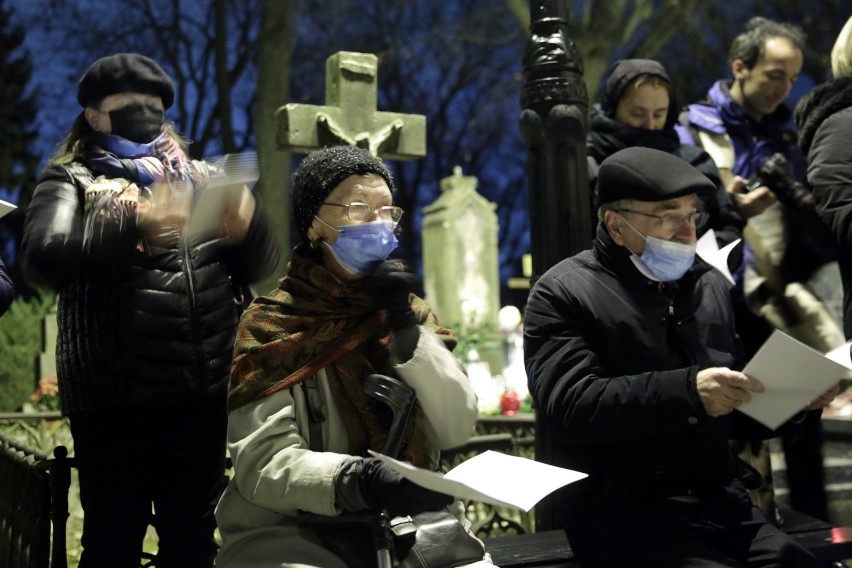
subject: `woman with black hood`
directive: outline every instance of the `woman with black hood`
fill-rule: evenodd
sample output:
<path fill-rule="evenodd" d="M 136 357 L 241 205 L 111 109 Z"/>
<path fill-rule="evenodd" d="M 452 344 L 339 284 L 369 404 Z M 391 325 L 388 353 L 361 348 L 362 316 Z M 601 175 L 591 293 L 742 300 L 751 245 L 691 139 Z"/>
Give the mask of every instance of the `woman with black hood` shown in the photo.
<path fill-rule="evenodd" d="M 748 201 L 735 206 L 711 157 L 701 148 L 680 143 L 675 127 L 678 111 L 674 98 L 671 80 L 665 68 L 658 61 L 642 59 L 625 59 L 615 62 L 606 81 L 601 102 L 593 107 L 591 114 L 591 126 L 587 138 L 587 153 L 592 204 L 593 226 L 597 225 L 596 216 L 598 204 L 596 189 L 599 164 L 606 158 L 619 150 L 634 146 L 647 147 L 671 153 L 684 159 L 705 174 L 719 188 L 715 195 L 703 197 L 704 208 L 709 215 L 709 220 L 704 227 L 699 227 L 699 234 L 713 228 L 719 245 L 723 246 L 741 237 L 745 222 L 743 217 L 753 213 L 746 206 L 759 199 L 774 199 L 765 187 L 759 189 L 769 197 L 763 197 L 757 192 L 744 196 Z M 736 177 L 732 191 L 737 191 L 746 181 Z"/>

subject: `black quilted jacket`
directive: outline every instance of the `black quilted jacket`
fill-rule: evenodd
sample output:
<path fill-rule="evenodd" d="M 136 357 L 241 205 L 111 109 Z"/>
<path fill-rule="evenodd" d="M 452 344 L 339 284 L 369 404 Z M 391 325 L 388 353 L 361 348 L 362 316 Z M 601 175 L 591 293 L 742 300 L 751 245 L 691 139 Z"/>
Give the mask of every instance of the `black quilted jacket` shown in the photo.
<path fill-rule="evenodd" d="M 257 207 L 246 240 L 239 245 L 228 245 L 218 238 L 199 240 L 170 249 L 154 247 L 144 241 L 134 223 L 115 224 L 95 233 L 90 242 L 84 243 L 83 194 L 93 180 L 93 173 L 82 164 L 50 165 L 43 172 L 28 209 L 21 253 L 25 274 L 33 282 L 59 292 L 57 357 L 60 397 L 64 413 L 127 404 L 170 401 L 201 397 L 224 391 L 229 376 L 235 330 L 239 315 L 234 292 L 236 286 L 251 284 L 270 274 L 277 264 L 280 252 L 266 220 Z"/>

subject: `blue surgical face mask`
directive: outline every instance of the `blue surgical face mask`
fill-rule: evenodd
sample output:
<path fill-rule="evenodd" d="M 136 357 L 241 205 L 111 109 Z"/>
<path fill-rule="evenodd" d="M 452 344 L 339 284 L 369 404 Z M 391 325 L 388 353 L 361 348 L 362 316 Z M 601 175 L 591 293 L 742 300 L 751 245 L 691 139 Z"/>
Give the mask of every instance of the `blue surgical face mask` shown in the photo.
<path fill-rule="evenodd" d="M 398 242 L 392 222 L 379 220 L 371 222 L 341 226 L 335 229 L 318 217 L 314 217 L 339 233 L 336 241 L 330 246 L 323 240 L 323 244 L 329 248 L 335 258 L 344 269 L 357 276 L 369 274 L 397 248 Z"/>
<path fill-rule="evenodd" d="M 695 254 L 697 243 L 687 244 L 643 235 L 637 230 L 625 219 L 625 223 L 645 240 L 645 248 L 641 255 L 632 254 L 631 259 L 638 269 L 646 276 L 656 281 L 668 282 L 680 279 L 694 263 Z"/>

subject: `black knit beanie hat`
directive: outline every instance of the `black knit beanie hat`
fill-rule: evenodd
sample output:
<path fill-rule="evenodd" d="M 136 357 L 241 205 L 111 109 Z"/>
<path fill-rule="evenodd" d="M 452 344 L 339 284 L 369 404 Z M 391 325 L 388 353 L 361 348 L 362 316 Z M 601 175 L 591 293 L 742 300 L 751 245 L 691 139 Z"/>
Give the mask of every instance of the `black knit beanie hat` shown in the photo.
<path fill-rule="evenodd" d="M 396 192 L 391 173 L 383 161 L 361 148 L 350 146 L 332 146 L 313 152 L 303 159 L 294 174 L 292 192 L 294 221 L 299 235 L 304 242 L 308 241 L 307 232 L 318 209 L 335 187 L 348 177 L 354 175 L 376 174 L 384 179 L 392 193 Z"/>
<path fill-rule="evenodd" d="M 162 99 L 165 109 L 169 108 L 174 103 L 174 87 L 171 79 L 156 61 L 148 57 L 135 53 L 118 53 L 99 59 L 91 64 L 81 78 L 78 87 L 77 100 L 83 108 L 110 95 L 121 93 L 140 93 L 158 96 Z"/>

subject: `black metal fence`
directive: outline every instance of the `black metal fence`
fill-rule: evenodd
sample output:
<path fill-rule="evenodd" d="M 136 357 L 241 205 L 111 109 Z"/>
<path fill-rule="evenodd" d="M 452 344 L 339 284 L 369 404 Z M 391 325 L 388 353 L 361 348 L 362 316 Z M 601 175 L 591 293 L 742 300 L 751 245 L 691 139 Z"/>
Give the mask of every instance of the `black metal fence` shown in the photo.
<path fill-rule="evenodd" d="M 68 492 L 70 487 L 73 458 L 69 458 L 67 448 L 62 445 L 54 445 L 51 457 L 39 450 L 28 447 L 20 440 L 0 431 L 0 568 L 67 568 L 66 543 L 66 525 L 68 517 Z M 0 413 L 0 421 L 10 421 L 19 425 L 44 419 L 53 420 L 60 418 L 59 413 L 40 413 L 22 418 L 21 413 Z"/>

